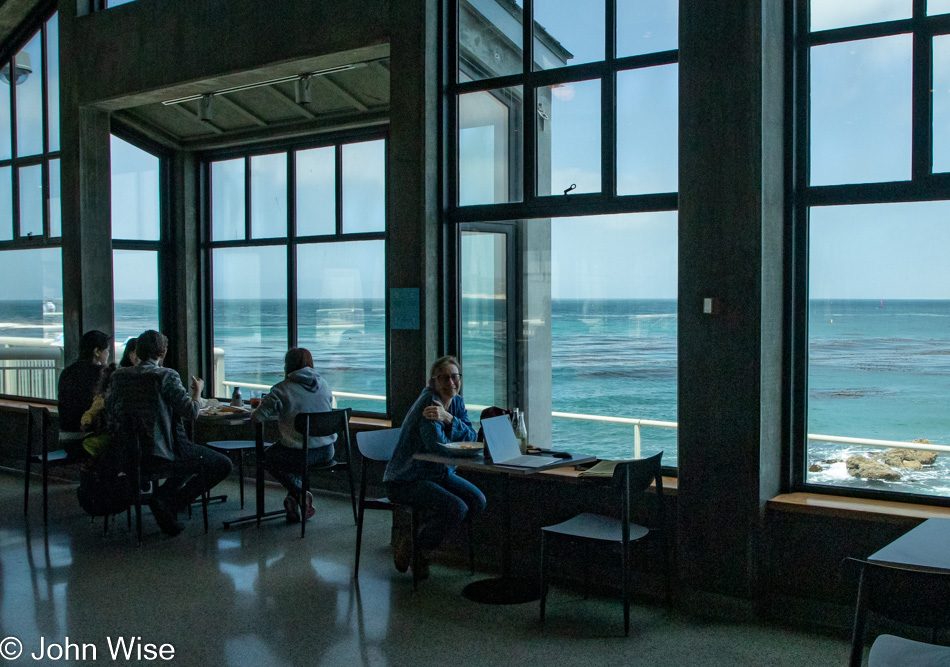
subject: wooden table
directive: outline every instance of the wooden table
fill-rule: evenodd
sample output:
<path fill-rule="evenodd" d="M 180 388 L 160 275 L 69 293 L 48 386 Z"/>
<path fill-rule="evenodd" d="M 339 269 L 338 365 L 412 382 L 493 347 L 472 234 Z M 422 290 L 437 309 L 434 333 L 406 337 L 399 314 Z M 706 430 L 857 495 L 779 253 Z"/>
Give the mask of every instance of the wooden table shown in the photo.
<path fill-rule="evenodd" d="M 539 474 L 547 470 L 590 463 L 597 459 L 592 456 L 583 456 L 561 459 L 553 467 L 547 466 L 542 470 L 534 468 L 519 468 L 487 462 L 481 454 L 475 457 L 455 457 L 438 454 L 417 454 L 412 458 L 463 468 L 504 474 L 503 502 L 502 571 L 500 577 L 485 579 L 467 585 L 463 590 L 463 595 L 470 600 L 487 604 L 519 604 L 538 600 L 540 596 L 539 580 L 532 578 L 516 577 L 511 574 L 511 562 L 512 558 L 510 541 L 511 523 L 510 490 L 510 480 L 512 476 Z"/>

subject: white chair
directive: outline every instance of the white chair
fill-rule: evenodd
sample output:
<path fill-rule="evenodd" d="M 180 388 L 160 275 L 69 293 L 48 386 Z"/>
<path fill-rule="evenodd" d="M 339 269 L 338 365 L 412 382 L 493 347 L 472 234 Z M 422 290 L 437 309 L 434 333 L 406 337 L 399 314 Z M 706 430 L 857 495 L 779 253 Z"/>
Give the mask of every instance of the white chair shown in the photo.
<path fill-rule="evenodd" d="M 868 660 L 868 667 L 950 667 L 950 647 L 940 646 L 885 634 L 876 638 L 872 645 Z"/>

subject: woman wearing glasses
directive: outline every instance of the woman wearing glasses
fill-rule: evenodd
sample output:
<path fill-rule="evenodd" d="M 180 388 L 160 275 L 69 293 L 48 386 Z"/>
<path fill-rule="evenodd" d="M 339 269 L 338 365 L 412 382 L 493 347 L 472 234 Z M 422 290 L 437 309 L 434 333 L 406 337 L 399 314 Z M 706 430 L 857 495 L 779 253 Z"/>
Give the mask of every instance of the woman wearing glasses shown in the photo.
<path fill-rule="evenodd" d="M 395 502 L 412 506 L 420 511 L 423 523 L 418 535 L 419 561 L 418 578 L 428 577 L 428 554 L 437 547 L 450 532 L 465 520 L 473 521 L 483 512 L 486 502 L 484 494 L 470 482 L 456 475 L 453 468 L 441 463 L 415 460 L 413 456 L 418 453 L 441 453 L 440 444 L 463 441 L 476 441 L 476 436 L 460 393 L 462 375 L 460 363 L 454 356 L 446 356 L 436 360 L 431 369 L 429 383 L 408 413 L 403 423 L 400 440 L 384 474 L 388 498 Z M 404 573 L 410 565 L 412 537 L 408 526 L 394 514 L 394 559 L 397 570 Z"/>

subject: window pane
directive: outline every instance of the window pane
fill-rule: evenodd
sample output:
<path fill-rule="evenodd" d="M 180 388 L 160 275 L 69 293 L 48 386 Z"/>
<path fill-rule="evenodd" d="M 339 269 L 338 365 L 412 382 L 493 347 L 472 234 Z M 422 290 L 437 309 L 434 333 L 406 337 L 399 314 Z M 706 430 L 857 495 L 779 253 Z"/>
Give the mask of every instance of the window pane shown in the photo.
<path fill-rule="evenodd" d="M 111 169 L 112 237 L 116 239 L 143 240 L 160 240 L 159 158 L 112 135 L 111 140 Z"/>
<path fill-rule="evenodd" d="M 251 157 L 251 197 L 252 207 L 251 226 L 252 238 L 271 238 L 287 236 L 287 153 Z"/>
<path fill-rule="evenodd" d="M 245 160 L 241 158 L 217 162 L 211 164 L 212 216 L 212 239 L 217 241 L 224 240 L 236 240 L 245 238 Z"/>
<path fill-rule="evenodd" d="M 473 420 L 483 407 L 494 406 L 508 407 L 508 356 L 507 293 L 508 289 L 506 233 L 499 233 L 463 231 L 461 235 L 461 279 L 462 321 L 461 342 L 463 359 L 464 396 Z"/>
<path fill-rule="evenodd" d="M 912 10 L 912 0 L 893 0 L 869 2 L 843 2 L 839 0 L 811 0 L 810 13 L 811 30 L 815 31 L 910 18 Z"/>
<path fill-rule="evenodd" d="M 19 180 L 19 210 L 20 222 L 19 233 L 21 237 L 34 236 L 43 236 L 43 209 L 42 168 L 41 164 L 27 167 L 23 167 L 18 170 Z"/>
<path fill-rule="evenodd" d="M 12 155 L 11 102 L 11 92 L 9 83 L 5 80 L 2 71 L 4 70 L 9 71 L 9 63 L 2 66 L 3 70 L 0 70 L 0 159 L 10 159 Z"/>
<path fill-rule="evenodd" d="M 535 23 L 534 28 L 535 69 L 540 70 L 605 60 L 605 9 L 603 0 L 587 0 L 580 12 L 575 0 L 536 0 L 534 4 Z"/>
<path fill-rule="evenodd" d="M 678 49 L 678 0 L 617 0 L 617 57 L 623 57 Z"/>
<path fill-rule="evenodd" d="M 520 86 L 468 94 L 459 96 L 459 205 L 503 203 L 521 200 L 522 127 L 521 122 L 522 88 Z"/>
<path fill-rule="evenodd" d="M 297 264 L 298 302 L 298 344 L 312 352 L 317 371 L 325 377 L 337 398 L 338 406 L 380 413 L 386 412 L 385 319 L 385 245 L 383 241 L 308 244 L 298 246 Z"/>
<path fill-rule="evenodd" d="M 940 36 L 933 39 L 933 165 L 933 172 L 950 172 L 950 36 Z"/>
<path fill-rule="evenodd" d="M 121 359 L 125 341 L 150 329 L 159 331 L 158 282 L 158 251 L 113 250 L 113 287 L 116 352 L 117 359 Z"/>
<path fill-rule="evenodd" d="M 60 150 L 60 125 L 59 114 L 60 110 L 59 81 L 58 30 L 58 12 L 47 23 L 47 41 L 48 105 L 49 121 L 48 125 L 49 139 L 49 151 L 56 151 Z"/>
<path fill-rule="evenodd" d="M 11 240 L 13 237 L 13 198 L 12 175 L 12 167 L 8 166 L 4 167 L 0 167 L 0 241 Z"/>
<path fill-rule="evenodd" d="M 809 317 L 807 482 L 823 484 L 946 496 L 950 480 L 950 456 L 940 452 L 935 461 L 920 468 L 886 464 L 882 470 L 899 479 L 881 481 L 852 476 L 848 469 L 870 457 L 880 458 L 889 448 L 859 441 L 852 444 L 829 443 L 816 435 L 905 442 L 921 438 L 940 445 L 950 445 L 950 334 L 950 269 L 945 259 L 950 249 L 950 202 L 937 202 L 828 207 L 811 209 L 809 229 Z"/>
<path fill-rule="evenodd" d="M 678 188 L 678 65 L 670 65 L 619 72 L 617 80 L 617 147 L 618 195 L 670 192 L 676 192 Z"/>
<path fill-rule="evenodd" d="M 245 389 L 241 391 L 246 399 L 252 390 L 265 390 L 283 378 L 283 358 L 288 348 L 287 331 L 287 250 L 283 245 L 255 248 L 223 248 L 213 250 L 213 287 L 214 397 L 230 397 L 234 382 Z"/>
<path fill-rule="evenodd" d="M 296 152 L 296 223 L 298 236 L 334 234 L 336 229 L 336 199 L 335 148 L 331 146 Z"/>
<path fill-rule="evenodd" d="M 63 311 L 61 251 L 58 247 L 0 252 L 0 362 L 0 393 L 35 398 L 55 399 L 57 395 L 57 378 L 63 366 L 62 315 Z"/>
<path fill-rule="evenodd" d="M 934 15 L 950 13 L 950 0 L 928 0 L 928 15 Z"/>
<path fill-rule="evenodd" d="M 136 1 L 137 0 L 106 0 L 106 7 L 109 8 L 115 7 Z"/>
<path fill-rule="evenodd" d="M 43 137 L 42 86 L 41 78 L 43 54 L 40 33 L 37 33 L 16 56 L 16 74 L 19 78 L 16 87 L 16 122 L 17 152 L 19 156 L 35 155 L 43 152 Z M 26 73 L 29 67 L 31 73 Z"/>
<path fill-rule="evenodd" d="M 517 9 L 508 3 L 500 3 L 495 0 L 459 0 L 459 36 L 460 80 L 482 79 L 505 75 L 521 73 L 523 61 L 523 17 L 519 1 Z"/>
<path fill-rule="evenodd" d="M 912 115 L 911 74 L 911 34 L 886 37 L 813 47 L 811 51 L 811 138 L 810 143 L 811 185 L 819 185 L 907 180 L 911 175 L 911 121 Z"/>
<path fill-rule="evenodd" d="M 572 193 L 601 192 L 601 83 L 598 79 L 538 88 L 537 161 L 537 195 L 560 195 L 571 186 L 576 185 Z"/>
<path fill-rule="evenodd" d="M 379 140 L 342 145 L 343 233 L 379 232 L 385 230 L 385 140 Z"/>
<path fill-rule="evenodd" d="M 49 205 L 50 237 L 60 237 L 62 234 L 61 195 L 61 186 L 60 163 L 60 159 L 54 159 L 49 161 L 49 180 L 50 194 Z"/>
<path fill-rule="evenodd" d="M 664 465 L 677 465 L 677 213 L 665 212 L 530 221 L 524 231 L 537 236 L 534 249 L 530 237 L 525 242 L 534 258 L 544 257 L 544 229 L 549 228 L 549 273 L 542 262 L 526 271 L 538 286 L 526 286 L 524 333 L 530 371 L 527 375 L 529 403 L 526 407 L 529 440 L 546 447 L 541 434 L 551 428 L 550 446 L 611 459 L 634 458 L 634 426 L 603 421 L 613 418 L 645 419 L 667 422 L 666 427 L 642 427 L 642 456 L 664 451 Z M 546 382 L 550 398 L 548 411 L 556 414 L 548 424 L 542 408 Z M 549 296 L 548 313 L 544 313 L 544 292 Z M 546 345 L 549 370 L 544 373 Z"/>

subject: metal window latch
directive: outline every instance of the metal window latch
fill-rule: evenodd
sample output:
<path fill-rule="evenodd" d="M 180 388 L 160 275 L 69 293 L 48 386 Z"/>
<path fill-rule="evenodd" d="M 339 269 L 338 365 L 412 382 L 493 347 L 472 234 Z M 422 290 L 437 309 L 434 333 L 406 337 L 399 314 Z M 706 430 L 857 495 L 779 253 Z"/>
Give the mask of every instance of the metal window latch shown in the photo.
<path fill-rule="evenodd" d="M 541 120 L 540 120 L 539 124 L 542 131 L 544 130 L 544 125 L 545 121 L 549 119 L 549 115 L 547 113 L 543 108 L 541 102 L 538 102 L 537 107 L 537 113 Z"/>
<path fill-rule="evenodd" d="M 563 191 L 563 194 L 566 195 L 577 187 L 576 183 L 572 183 L 570 186 Z"/>

